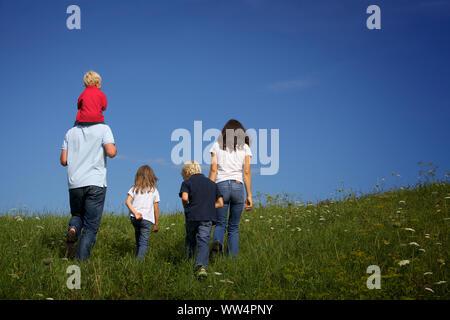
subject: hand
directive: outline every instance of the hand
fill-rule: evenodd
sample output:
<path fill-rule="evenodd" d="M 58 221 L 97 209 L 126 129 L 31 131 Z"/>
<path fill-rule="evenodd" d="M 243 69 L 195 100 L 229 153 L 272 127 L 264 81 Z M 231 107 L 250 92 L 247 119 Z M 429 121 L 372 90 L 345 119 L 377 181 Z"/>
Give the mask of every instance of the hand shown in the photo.
<path fill-rule="evenodd" d="M 247 198 L 245 202 L 245 210 L 248 211 L 252 210 L 252 205 L 253 207 L 252 200 L 252 196 L 250 195 L 248 196 L 247 197 Z"/>
<path fill-rule="evenodd" d="M 156 223 L 153 228 L 152 232 L 158 232 L 159 228 L 158 227 L 158 223 Z"/>
<path fill-rule="evenodd" d="M 137 219 L 135 220 L 142 220 L 143 219 L 143 215 L 139 212 L 136 212 L 135 218 Z"/>

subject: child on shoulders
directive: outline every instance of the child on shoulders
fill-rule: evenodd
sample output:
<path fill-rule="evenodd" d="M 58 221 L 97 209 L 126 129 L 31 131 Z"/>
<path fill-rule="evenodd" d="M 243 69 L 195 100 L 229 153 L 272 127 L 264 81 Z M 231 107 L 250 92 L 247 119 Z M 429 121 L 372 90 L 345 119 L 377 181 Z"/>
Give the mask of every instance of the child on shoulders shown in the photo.
<path fill-rule="evenodd" d="M 75 125 L 91 125 L 99 123 L 104 123 L 104 117 L 102 112 L 106 110 L 107 106 L 107 101 L 106 96 L 101 90 L 100 92 L 102 79 L 99 74 L 94 71 L 88 71 L 84 76 L 84 82 L 85 90 L 81 94 L 78 99 L 77 105 L 78 109 Z"/>

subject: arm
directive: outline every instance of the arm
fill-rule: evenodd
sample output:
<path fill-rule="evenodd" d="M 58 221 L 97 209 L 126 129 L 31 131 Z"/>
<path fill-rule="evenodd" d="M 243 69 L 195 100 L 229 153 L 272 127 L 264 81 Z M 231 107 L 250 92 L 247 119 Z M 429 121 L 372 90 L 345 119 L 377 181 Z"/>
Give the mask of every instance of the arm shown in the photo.
<path fill-rule="evenodd" d="M 218 166 L 217 161 L 217 156 L 214 154 L 216 153 L 211 153 L 211 164 L 210 168 L 209 179 L 215 182 L 216 179 Z"/>
<path fill-rule="evenodd" d="M 182 201 L 183 207 L 186 207 L 189 202 L 189 197 L 187 192 L 182 192 Z"/>
<path fill-rule="evenodd" d="M 154 205 L 155 222 L 155 224 L 153 228 L 152 232 L 158 232 L 159 222 L 159 203 L 157 202 L 155 202 Z"/>
<path fill-rule="evenodd" d="M 223 206 L 223 199 L 224 198 L 220 197 L 216 200 L 215 205 L 215 207 L 216 209 L 224 207 Z"/>
<path fill-rule="evenodd" d="M 60 162 L 62 166 L 67 166 L 67 151 L 66 149 L 62 149 L 61 152 L 60 158 Z"/>
<path fill-rule="evenodd" d="M 245 156 L 244 165 L 244 180 L 247 196 L 247 198 L 245 204 L 245 210 L 249 212 L 252 208 L 252 204 L 251 183 L 251 171 L 250 160 L 250 156 Z"/>
<path fill-rule="evenodd" d="M 113 158 L 115 157 L 117 153 L 117 149 L 114 143 L 109 143 L 104 145 L 104 148 L 108 157 Z"/>
<path fill-rule="evenodd" d="M 132 205 L 131 201 L 134 199 L 128 194 L 126 201 L 126 204 L 131 213 L 135 216 L 135 218 L 139 220 L 142 219 L 142 214 L 136 211 Z"/>

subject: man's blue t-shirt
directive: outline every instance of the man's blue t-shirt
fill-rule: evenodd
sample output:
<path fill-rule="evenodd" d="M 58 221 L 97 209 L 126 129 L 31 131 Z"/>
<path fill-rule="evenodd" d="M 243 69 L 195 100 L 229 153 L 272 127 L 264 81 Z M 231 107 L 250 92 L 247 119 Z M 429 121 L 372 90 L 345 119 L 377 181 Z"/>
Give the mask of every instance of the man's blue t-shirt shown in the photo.
<path fill-rule="evenodd" d="M 182 183 L 179 195 L 181 197 L 182 193 L 185 192 L 189 194 L 189 202 L 185 208 L 186 221 L 217 221 L 216 214 L 215 203 L 218 198 L 222 197 L 216 183 L 209 179 L 202 174 L 195 174 Z"/>
<path fill-rule="evenodd" d="M 109 126 L 105 124 L 97 124 L 90 126 L 82 126 L 78 125 L 68 130 L 63 141 L 62 149 L 67 150 L 67 160 L 68 172 L 67 176 L 69 189 L 71 189 L 93 185 L 93 186 L 106 187 L 106 166 L 107 162 L 106 157 L 106 153 L 104 149 L 104 145 L 114 142 L 114 138 Z"/>

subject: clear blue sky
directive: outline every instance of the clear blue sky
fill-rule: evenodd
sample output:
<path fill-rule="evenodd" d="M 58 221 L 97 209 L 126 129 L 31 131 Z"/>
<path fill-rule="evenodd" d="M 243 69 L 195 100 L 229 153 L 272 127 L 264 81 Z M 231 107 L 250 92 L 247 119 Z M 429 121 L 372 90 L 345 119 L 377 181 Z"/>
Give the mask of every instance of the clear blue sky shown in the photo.
<path fill-rule="evenodd" d="M 171 163 L 170 154 L 175 143 L 170 141 L 171 132 L 179 127 L 193 131 L 194 120 L 203 120 L 203 128 L 221 128 L 229 118 L 237 118 L 248 128 L 280 129 L 280 168 L 278 174 L 271 176 L 254 175 L 253 190 L 271 193 L 282 191 L 299 194 L 306 200 L 324 199 L 344 182 L 346 188 L 367 191 L 385 176 L 388 183 L 407 184 L 417 182 L 418 160 L 430 161 L 450 170 L 449 126 L 450 118 L 450 2 L 441 0 L 353 1 L 208 0 L 134 1 L 40 1 L 0 0 L 0 102 L 2 123 L 0 127 L 0 212 L 25 205 L 33 210 L 68 211 L 66 168 L 59 166 L 60 147 L 66 130 L 72 126 L 76 113 L 76 101 L 82 89 L 83 72 L 93 69 L 103 76 L 103 89 L 110 102 L 104 116 L 115 136 L 119 157 L 108 161 L 108 185 L 106 209 L 117 209 L 122 206 L 138 166 L 150 163 L 160 180 L 161 206 L 163 210 L 179 208 L 177 195 L 181 181 L 179 169 Z M 66 25 L 66 7 L 75 3 L 81 7 L 81 30 L 67 30 Z M 368 30 L 366 9 L 372 3 L 381 7 L 382 30 Z M 391 172 L 401 174 L 394 182 Z"/>

